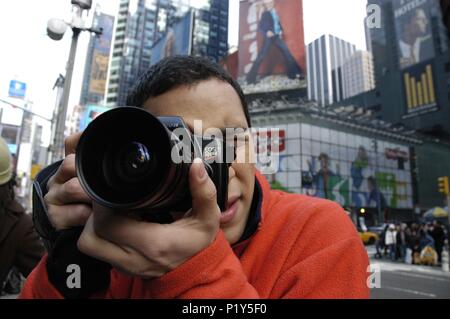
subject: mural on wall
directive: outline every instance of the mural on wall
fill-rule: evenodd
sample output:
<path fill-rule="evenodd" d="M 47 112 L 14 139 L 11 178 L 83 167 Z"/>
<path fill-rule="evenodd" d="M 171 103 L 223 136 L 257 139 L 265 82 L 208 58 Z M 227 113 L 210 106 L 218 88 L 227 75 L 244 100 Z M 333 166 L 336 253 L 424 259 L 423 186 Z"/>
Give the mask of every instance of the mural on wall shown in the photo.
<path fill-rule="evenodd" d="M 278 126 L 285 136 L 285 148 L 280 154 L 279 170 L 272 179 L 281 186 L 292 192 L 324 198 L 337 202 L 343 206 L 362 207 L 379 207 L 383 210 L 388 207 L 393 208 L 413 208 L 411 177 L 409 158 L 409 150 L 407 146 L 392 143 L 306 124 L 290 124 Z"/>

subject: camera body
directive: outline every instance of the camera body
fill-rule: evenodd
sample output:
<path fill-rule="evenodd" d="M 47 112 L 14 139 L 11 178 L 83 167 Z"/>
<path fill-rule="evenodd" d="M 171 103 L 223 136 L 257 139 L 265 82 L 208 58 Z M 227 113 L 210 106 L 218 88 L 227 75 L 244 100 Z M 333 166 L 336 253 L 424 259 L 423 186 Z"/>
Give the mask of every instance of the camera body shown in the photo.
<path fill-rule="evenodd" d="M 189 188 L 189 169 L 195 157 L 202 158 L 207 172 L 217 189 L 217 203 L 222 212 L 227 209 L 228 174 L 230 151 L 234 153 L 222 139 L 210 138 L 193 135 L 181 117 L 156 117 L 144 109 L 133 107 L 118 107 L 102 114 L 92 121 L 81 136 L 76 152 L 76 170 L 81 186 L 92 199 L 100 205 L 119 212 L 133 211 L 146 215 L 163 215 L 172 212 L 187 212 L 192 206 L 192 200 Z"/>

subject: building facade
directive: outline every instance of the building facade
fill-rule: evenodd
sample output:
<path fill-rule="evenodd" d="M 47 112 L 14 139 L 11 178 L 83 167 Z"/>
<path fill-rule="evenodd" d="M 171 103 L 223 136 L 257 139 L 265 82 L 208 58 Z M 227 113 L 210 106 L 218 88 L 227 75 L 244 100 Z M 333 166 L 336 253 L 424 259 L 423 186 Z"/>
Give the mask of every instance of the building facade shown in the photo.
<path fill-rule="evenodd" d="M 450 72 L 449 35 L 444 23 L 439 1 L 431 0 L 369 0 L 369 4 L 379 5 L 381 9 L 381 28 L 372 28 L 370 32 L 371 46 L 374 59 L 374 70 L 377 88 L 373 98 L 360 97 L 366 101 L 354 101 L 367 106 L 379 108 L 381 118 L 392 123 L 401 123 L 406 126 L 437 137 L 450 138 Z"/>
<path fill-rule="evenodd" d="M 107 76 L 112 40 L 112 35 L 114 24 L 114 17 L 101 13 L 98 8 L 95 11 L 92 25 L 98 28 L 102 28 L 102 35 L 98 36 L 92 34 L 88 47 L 86 58 L 80 101 L 80 105 L 103 103 L 105 95 Z"/>
<path fill-rule="evenodd" d="M 444 197 L 438 193 L 437 178 L 450 170 L 450 162 L 446 161 L 450 154 L 450 145 L 439 144 L 417 135 L 402 134 L 381 125 L 372 125 L 370 121 L 349 120 L 347 116 L 322 111 L 318 108 L 301 102 L 272 101 L 272 105 L 265 106 L 269 111 L 264 111 L 264 105 L 253 109 L 258 110 L 251 113 L 253 129 L 262 128 L 279 129 L 278 140 L 268 139 L 271 145 L 278 145 L 278 154 L 271 156 L 279 162 L 275 173 L 266 175 L 273 188 L 295 193 L 324 198 L 337 202 L 348 211 L 361 217 L 365 217 L 368 225 L 393 220 L 409 222 L 419 220 L 416 208 L 420 208 L 422 213 L 427 210 L 436 206 L 443 206 Z M 258 150 L 265 148 L 258 139 Z M 438 164 L 430 167 L 430 160 Z M 366 213 L 361 216 L 362 207 Z"/>
<path fill-rule="evenodd" d="M 358 51 L 345 61 L 341 68 L 341 70 L 343 81 L 343 99 L 345 99 L 375 89 L 375 82 L 373 66 L 373 58 L 371 53 L 366 51 Z"/>
<path fill-rule="evenodd" d="M 328 106 L 343 99 L 343 83 L 342 74 L 339 68 L 343 65 L 346 60 L 354 54 L 356 50 L 356 46 L 350 43 L 331 35 L 323 35 L 323 36 L 307 45 L 307 70 L 308 98 L 317 102 L 321 106 Z"/>
<path fill-rule="evenodd" d="M 192 54 L 206 56 L 216 61 L 226 55 L 228 35 L 228 0 L 205 0 L 199 1 L 177 0 L 121 0 L 116 24 L 112 56 L 110 66 L 106 98 L 106 104 L 110 106 L 119 105 L 125 105 L 127 93 L 142 73 L 151 66 L 152 48 L 167 31 L 171 25 L 190 10 L 195 10 L 194 32 L 192 41 L 193 45 Z"/>

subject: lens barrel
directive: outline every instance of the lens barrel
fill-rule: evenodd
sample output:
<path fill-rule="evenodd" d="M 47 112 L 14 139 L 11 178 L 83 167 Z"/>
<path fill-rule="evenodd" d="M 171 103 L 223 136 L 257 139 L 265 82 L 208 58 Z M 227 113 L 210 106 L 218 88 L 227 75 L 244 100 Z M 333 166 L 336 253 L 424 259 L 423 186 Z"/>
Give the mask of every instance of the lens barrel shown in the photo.
<path fill-rule="evenodd" d="M 175 209 L 189 209 L 190 195 L 187 182 L 188 178 L 189 164 L 183 163 L 176 164 L 171 158 L 171 150 L 175 143 L 171 138 L 171 133 L 163 123 L 150 113 L 144 109 L 132 107 L 119 107 L 99 115 L 87 128 L 83 133 L 78 144 L 76 155 L 76 169 L 82 187 L 93 200 L 103 206 L 118 210 L 124 210 L 146 208 L 150 210 Z"/>

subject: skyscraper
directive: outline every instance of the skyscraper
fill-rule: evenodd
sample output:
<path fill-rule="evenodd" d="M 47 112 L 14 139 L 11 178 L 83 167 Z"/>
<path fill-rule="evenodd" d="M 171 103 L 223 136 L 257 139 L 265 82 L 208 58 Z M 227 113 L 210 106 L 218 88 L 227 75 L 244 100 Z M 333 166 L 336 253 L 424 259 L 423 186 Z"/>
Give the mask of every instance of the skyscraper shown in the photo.
<path fill-rule="evenodd" d="M 206 56 L 216 61 L 226 55 L 228 35 L 228 0 L 203 0 L 199 1 L 181 0 L 120 0 L 120 4 L 115 32 L 114 42 L 107 89 L 106 105 L 125 105 L 127 93 L 139 77 L 151 64 L 152 48 L 164 35 L 172 24 L 180 19 L 190 10 L 194 10 L 195 23 L 192 41 L 193 45 L 191 54 Z"/>
<path fill-rule="evenodd" d="M 324 35 L 307 45 L 307 61 L 308 99 L 317 101 L 320 106 L 327 106 L 343 99 L 343 87 L 342 76 L 340 68 L 347 59 L 353 55 L 356 50 L 356 46 L 350 43 L 331 35 Z"/>
<path fill-rule="evenodd" d="M 381 7 L 381 28 L 374 28 L 370 29 L 371 46 L 374 59 L 374 67 L 377 89 L 376 95 L 378 100 L 371 103 L 381 106 L 381 117 L 385 120 L 395 123 L 402 123 L 407 126 L 421 131 L 439 135 L 446 134 L 450 136 L 450 75 L 450 61 L 448 33 L 444 25 L 439 1 L 431 0 L 369 0 L 369 4 L 374 4 Z"/>
<path fill-rule="evenodd" d="M 371 53 L 366 51 L 357 51 L 343 63 L 342 67 L 340 67 L 343 81 L 343 98 L 345 99 L 371 90 L 375 88 L 375 84 L 373 66 L 373 58 Z"/>
<path fill-rule="evenodd" d="M 80 99 L 80 105 L 93 104 L 103 102 L 105 93 L 108 68 L 114 23 L 114 17 L 101 13 L 98 6 L 94 14 L 93 25 L 98 28 L 102 28 L 103 32 L 101 36 L 92 35 L 88 47 L 88 51 L 86 56 L 86 60 Z"/>

